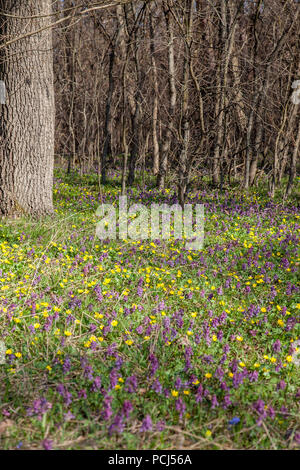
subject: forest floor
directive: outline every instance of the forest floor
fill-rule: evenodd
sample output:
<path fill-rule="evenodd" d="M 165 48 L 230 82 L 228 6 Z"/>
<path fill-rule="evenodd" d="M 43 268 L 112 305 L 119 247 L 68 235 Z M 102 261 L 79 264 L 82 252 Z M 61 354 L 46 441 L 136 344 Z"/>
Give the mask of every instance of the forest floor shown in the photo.
<path fill-rule="evenodd" d="M 221 194 L 210 188 L 192 191 L 188 202 L 205 204 L 205 237 L 203 251 L 184 250 L 184 241 L 116 240 L 105 243 L 95 237 L 97 218 L 96 211 L 101 200 L 116 204 L 120 193 L 120 175 L 113 171 L 109 176 L 109 184 L 99 190 L 97 176 L 68 176 L 60 170 L 56 172 L 54 192 L 56 215 L 37 222 L 26 218 L 0 222 L 0 338 L 3 342 L 0 369 L 0 449 L 294 449 L 300 447 L 300 361 L 297 355 L 297 341 L 300 337 L 299 242 L 300 216 L 299 202 L 291 200 L 284 204 L 279 196 L 272 202 L 263 188 L 253 189 L 246 195 L 235 186 Z M 160 193 L 149 180 L 144 188 L 139 184 L 129 191 L 130 203 L 174 203 L 174 189 Z"/>

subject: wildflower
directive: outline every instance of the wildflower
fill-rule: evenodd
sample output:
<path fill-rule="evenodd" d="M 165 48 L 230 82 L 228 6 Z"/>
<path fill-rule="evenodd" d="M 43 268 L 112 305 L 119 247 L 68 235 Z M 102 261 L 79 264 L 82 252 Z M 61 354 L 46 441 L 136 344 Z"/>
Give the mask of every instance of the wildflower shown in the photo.
<path fill-rule="evenodd" d="M 52 404 L 49 402 L 43 397 L 42 398 L 36 399 L 33 403 L 33 404 L 32 408 L 28 408 L 27 411 L 27 415 L 30 416 L 36 416 L 40 420 L 42 419 L 42 415 L 52 408 Z"/>
<path fill-rule="evenodd" d="M 286 382 L 284 380 L 280 380 L 277 386 L 277 390 L 284 390 L 286 387 Z"/>
<path fill-rule="evenodd" d="M 64 420 L 67 422 L 73 420 L 71 419 L 75 419 L 75 415 L 70 411 L 66 412 L 68 413 L 64 413 Z"/>
<path fill-rule="evenodd" d="M 129 393 L 135 393 L 137 388 L 137 379 L 135 375 L 133 375 L 128 377 L 127 378 L 125 384 L 125 390 Z"/>
<path fill-rule="evenodd" d="M 258 372 L 256 371 L 252 371 L 254 372 L 250 372 L 249 375 L 249 380 L 252 384 L 252 382 L 256 382 L 258 379 Z"/>
<path fill-rule="evenodd" d="M 264 401 L 260 399 L 259 399 L 255 402 L 254 402 L 252 406 L 254 410 L 258 413 L 259 417 L 256 423 L 257 423 L 258 426 L 261 426 L 263 420 L 267 415 Z"/>
<path fill-rule="evenodd" d="M 93 392 L 97 391 L 101 389 L 101 378 L 100 376 L 96 376 L 91 386 L 91 391 Z"/>
<path fill-rule="evenodd" d="M 126 419 L 129 419 L 130 413 L 132 412 L 133 408 L 133 406 L 129 400 L 125 400 L 123 404 L 122 412 L 125 414 Z"/>
<path fill-rule="evenodd" d="M 156 393 L 162 393 L 163 389 L 162 385 L 161 384 L 158 379 L 155 379 L 151 387 Z"/>
<path fill-rule="evenodd" d="M 164 430 L 165 426 L 165 422 L 163 421 L 159 421 L 158 423 L 157 421 L 156 428 L 158 432 L 162 432 Z"/>
<path fill-rule="evenodd" d="M 152 422 L 151 418 L 149 414 L 148 413 L 142 422 L 142 424 L 140 428 L 140 432 L 152 431 Z"/>
<path fill-rule="evenodd" d="M 288 410 L 283 404 L 280 409 L 280 415 L 285 419 L 287 418 L 288 414 Z"/>
<path fill-rule="evenodd" d="M 231 405 L 232 403 L 230 397 L 230 395 L 226 394 L 228 395 L 225 395 L 224 399 L 223 408 L 225 409 Z"/>
<path fill-rule="evenodd" d="M 235 417 L 228 421 L 229 426 L 233 426 L 239 423 L 240 422 L 240 418 L 239 417 Z"/>
<path fill-rule="evenodd" d="M 158 368 L 159 364 L 158 360 L 154 354 L 150 354 L 149 356 L 149 360 L 151 364 L 150 372 L 151 376 L 153 376 Z"/>
<path fill-rule="evenodd" d="M 123 416 L 122 414 L 117 414 L 114 419 L 113 422 L 109 428 L 109 434 L 110 436 L 113 432 L 122 433 L 124 429 Z"/>
<path fill-rule="evenodd" d="M 281 348 L 281 344 L 280 340 L 277 340 L 272 344 L 272 348 L 274 352 L 280 352 Z"/>
<path fill-rule="evenodd" d="M 181 419 L 186 409 L 186 406 L 182 399 L 183 398 L 178 398 L 175 403 L 176 412 L 177 411 L 179 412 L 179 416 Z"/>
<path fill-rule="evenodd" d="M 42 446 L 44 450 L 52 450 L 52 448 L 53 444 L 51 440 L 47 439 L 44 439 L 42 442 Z"/>
<path fill-rule="evenodd" d="M 111 417 L 113 412 L 112 413 L 111 403 L 113 398 L 110 396 L 105 396 L 104 401 L 103 399 L 102 410 L 101 415 L 104 421 L 108 421 L 110 417 Z"/>
<path fill-rule="evenodd" d="M 82 390 L 79 390 L 78 394 L 78 398 L 82 398 L 85 399 L 87 398 L 87 394 L 85 390 L 84 389 L 80 389 Z"/>
<path fill-rule="evenodd" d="M 300 445 L 300 432 L 296 432 L 294 436 L 294 440 L 296 443 L 296 444 Z"/>
<path fill-rule="evenodd" d="M 216 395 L 213 395 L 211 402 L 212 406 L 212 409 L 217 408 L 215 407 L 219 406 L 219 403 L 218 403 Z"/>

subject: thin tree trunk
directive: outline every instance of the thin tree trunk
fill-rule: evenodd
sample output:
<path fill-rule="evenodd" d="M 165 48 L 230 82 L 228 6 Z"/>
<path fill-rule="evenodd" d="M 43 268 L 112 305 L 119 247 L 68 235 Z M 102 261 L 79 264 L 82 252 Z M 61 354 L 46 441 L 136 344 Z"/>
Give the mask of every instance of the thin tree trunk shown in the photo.
<path fill-rule="evenodd" d="M 134 114 L 131 113 L 132 131 L 132 137 L 130 149 L 129 162 L 129 167 L 127 183 L 130 187 L 134 183 L 137 159 L 139 154 L 141 142 L 140 141 L 140 132 L 142 104 L 142 93 L 141 89 L 143 81 L 142 77 L 144 73 L 141 68 L 140 51 L 140 40 L 139 36 L 141 33 L 134 25 L 134 31 L 132 45 L 134 49 L 135 79 L 134 102 Z M 135 9 L 134 11 L 135 6 L 132 3 L 130 4 L 132 17 L 137 21 Z M 137 15 L 139 18 L 139 13 Z"/>
<path fill-rule="evenodd" d="M 66 109 L 68 112 L 68 129 L 71 140 L 71 152 L 68 156 L 68 162 L 67 173 L 69 174 L 73 165 L 75 164 L 76 154 L 76 146 L 75 123 L 74 121 L 75 109 L 76 84 L 75 65 L 76 56 L 77 52 L 75 42 L 75 31 L 72 25 L 74 11 L 70 19 L 66 20 L 67 28 L 65 34 L 65 38 L 66 70 L 66 77 L 68 93 L 64 97 L 66 104 Z M 65 9 L 73 7 L 71 0 L 66 0 L 64 5 Z M 68 11 L 64 13 L 65 17 L 68 17 L 70 13 Z"/>
<path fill-rule="evenodd" d="M 115 56 L 115 45 L 112 43 L 109 58 L 109 86 L 107 98 L 106 103 L 105 124 L 104 133 L 104 143 L 101 161 L 101 183 L 105 185 L 106 181 L 107 159 L 107 155 L 111 153 L 111 136 L 112 114 L 111 110 L 112 106 L 112 100 L 114 88 L 114 84 L 113 71 Z"/>
<path fill-rule="evenodd" d="M 190 101 L 189 90 L 189 84 L 191 64 L 191 50 L 190 52 L 191 45 L 192 29 L 193 13 L 192 0 L 187 0 L 186 4 L 185 27 L 185 51 L 183 65 L 183 83 L 182 106 L 181 118 L 182 122 L 181 137 L 182 141 L 181 150 L 179 158 L 178 175 L 178 197 L 179 203 L 183 208 L 186 196 L 189 179 L 189 175 L 190 169 L 189 160 L 190 130 L 189 101 Z"/>
<path fill-rule="evenodd" d="M 123 134 L 122 138 L 123 144 L 124 154 L 123 159 L 122 178 L 122 182 L 121 187 L 122 185 L 121 194 L 124 195 L 125 195 L 126 189 L 126 175 L 127 171 L 128 151 L 128 146 L 126 136 L 126 129 L 124 124 L 123 127 Z"/>
<path fill-rule="evenodd" d="M 153 153 L 153 174 L 157 175 L 159 168 L 159 146 L 157 134 L 158 114 L 158 92 L 159 94 L 158 86 L 157 69 L 155 57 L 155 41 L 153 23 L 153 13 L 154 9 L 152 9 L 149 14 L 150 38 L 150 45 L 151 59 L 153 82 L 153 88 L 154 94 L 152 112 L 152 131 Z"/>
<path fill-rule="evenodd" d="M 298 126 L 297 137 L 295 143 L 294 150 L 292 155 L 288 182 L 285 194 L 285 196 L 289 196 L 290 195 L 292 190 L 293 184 L 296 174 L 296 170 L 297 158 L 299 158 L 300 144 L 300 121 L 299 119 Z"/>
<path fill-rule="evenodd" d="M 168 43 L 168 74 L 169 96 L 169 122 L 167 126 L 166 134 L 163 140 L 163 143 L 161 147 L 161 152 L 159 166 L 159 172 L 157 176 L 157 185 L 160 190 L 164 189 L 168 165 L 168 159 L 170 150 L 172 135 L 172 128 L 174 128 L 174 120 L 176 104 L 176 98 L 175 71 L 174 48 L 173 18 L 168 5 L 164 1 L 163 6 L 165 19 L 166 23 Z"/>

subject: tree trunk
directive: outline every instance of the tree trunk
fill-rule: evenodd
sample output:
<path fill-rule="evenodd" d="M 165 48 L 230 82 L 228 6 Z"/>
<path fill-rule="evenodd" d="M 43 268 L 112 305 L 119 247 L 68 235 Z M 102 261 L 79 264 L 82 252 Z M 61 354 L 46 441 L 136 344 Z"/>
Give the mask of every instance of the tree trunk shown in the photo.
<path fill-rule="evenodd" d="M 37 217 L 53 212 L 52 192 L 53 178 L 54 146 L 54 120 L 55 114 L 53 80 L 52 35 L 51 28 L 9 44 L 2 51 L 0 63 L 0 75 L 7 88 L 7 103 L 1 106 L 0 142 L 0 216 L 15 216 L 21 214 L 27 214 Z M 0 9 L 11 16 L 2 16 L 0 20 L 0 33 L 4 42 L 33 31 L 39 30 L 48 25 L 51 20 L 52 1 L 48 0 L 18 2 L 11 0 L 0 0 Z M 21 19 L 29 16 L 38 16 L 33 19 Z"/>
<path fill-rule="evenodd" d="M 64 94 L 63 98 L 65 103 L 64 104 L 68 118 L 68 130 L 71 140 L 71 148 L 68 152 L 68 165 L 67 170 L 68 174 L 71 172 L 72 166 L 75 162 L 77 152 L 76 151 L 75 119 L 76 110 L 75 109 L 76 83 L 75 65 L 77 52 L 76 48 L 75 31 L 72 25 L 74 18 L 75 10 L 74 10 L 71 17 L 66 22 L 67 27 L 64 35 L 66 64 L 65 78 L 68 88 L 68 92 Z M 64 4 L 64 8 L 67 9 L 72 7 L 72 0 L 65 0 Z M 71 14 L 69 11 L 65 11 L 63 16 L 67 17 Z"/>
<path fill-rule="evenodd" d="M 109 86 L 107 98 L 106 103 L 105 124 L 104 135 L 104 143 L 103 150 L 101 158 L 101 183 L 104 184 L 106 183 L 107 158 L 108 155 L 111 154 L 111 144 L 112 138 L 111 134 L 112 118 L 112 112 L 111 112 L 114 87 L 113 69 L 114 65 L 115 53 L 115 46 L 116 45 L 112 44 L 110 53 L 109 58 Z"/>
<path fill-rule="evenodd" d="M 178 197 L 179 203 L 183 209 L 186 196 L 190 173 L 189 151 L 190 141 L 190 118 L 189 114 L 190 94 L 189 86 L 191 63 L 191 45 L 192 33 L 193 11 L 192 0 L 187 0 L 185 5 L 186 9 L 184 21 L 186 25 L 185 30 L 185 51 L 183 63 L 183 82 L 182 105 L 181 119 L 182 127 L 180 130 L 181 136 L 181 149 L 179 158 L 178 173 Z"/>
<path fill-rule="evenodd" d="M 159 171 L 157 177 L 157 185 L 160 190 L 164 189 L 168 165 L 168 158 L 170 150 L 172 135 L 172 127 L 174 127 L 174 119 L 177 95 L 176 95 L 175 72 L 174 47 L 174 42 L 173 19 L 171 12 L 166 3 L 164 1 L 163 5 L 163 9 L 166 23 L 168 43 L 168 67 L 169 101 L 169 122 L 164 140 L 161 148 L 161 152 L 159 164 Z"/>
<path fill-rule="evenodd" d="M 133 56 L 135 68 L 135 78 L 134 101 L 134 114 L 132 109 L 131 115 L 132 129 L 132 136 L 130 148 L 130 152 L 128 170 L 128 175 L 127 182 L 128 186 L 132 186 L 134 182 L 135 178 L 136 166 L 141 144 L 140 139 L 140 132 L 142 109 L 142 93 L 141 89 L 144 77 L 144 72 L 141 67 L 140 48 L 141 38 L 140 36 L 141 32 L 135 27 L 134 30 L 131 47 L 133 48 Z M 137 22 L 137 18 L 143 19 L 139 15 L 137 7 L 131 3 L 130 8 L 132 18 Z"/>
<path fill-rule="evenodd" d="M 154 9 L 149 12 L 150 41 L 151 63 L 152 67 L 153 83 L 154 96 L 153 100 L 152 117 L 152 130 L 153 152 L 153 174 L 157 175 L 159 168 L 159 146 L 157 134 L 158 112 L 158 96 L 159 90 L 158 86 L 157 69 L 155 55 L 155 42 L 153 22 L 153 17 L 152 17 Z"/>
<path fill-rule="evenodd" d="M 122 173 L 121 188 L 121 192 L 122 196 L 124 196 L 126 192 L 126 174 L 127 170 L 128 150 L 128 146 L 126 138 L 126 129 L 124 123 L 123 126 L 123 133 L 122 137 L 123 143 L 124 152 L 123 163 Z"/>
<path fill-rule="evenodd" d="M 286 190 L 285 196 L 287 196 L 291 195 L 294 179 L 296 175 L 296 169 L 297 157 L 299 158 L 300 137 L 300 122 L 299 120 L 298 127 L 297 135 L 296 139 L 293 153 L 291 159 L 289 178 Z"/>

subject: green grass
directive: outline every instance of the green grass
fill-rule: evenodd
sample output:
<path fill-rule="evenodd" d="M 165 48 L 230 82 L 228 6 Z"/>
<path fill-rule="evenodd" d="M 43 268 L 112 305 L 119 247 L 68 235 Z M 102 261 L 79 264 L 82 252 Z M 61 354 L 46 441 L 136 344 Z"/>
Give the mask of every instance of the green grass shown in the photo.
<path fill-rule="evenodd" d="M 279 190 L 275 201 L 270 201 L 264 186 L 244 194 L 236 187 L 228 189 L 222 195 L 211 189 L 198 190 L 196 181 L 189 202 L 205 203 L 205 243 L 202 252 L 187 252 L 182 241 L 170 240 L 166 242 L 116 240 L 105 243 L 95 238 L 96 210 L 100 201 L 116 203 L 120 192 L 120 176 L 114 171 L 106 187 L 99 187 L 97 175 L 67 175 L 60 170 L 56 172 L 54 192 L 56 215 L 37 221 L 25 218 L 0 222 L 0 334 L 5 344 L 5 363 L 0 366 L 0 448 L 5 449 L 36 449 L 47 447 L 47 441 L 56 449 L 291 449 L 299 447 L 300 433 L 299 413 L 300 375 L 293 344 L 299 337 L 299 210 L 295 199 L 282 203 Z M 130 193 L 130 202 L 171 202 L 174 188 L 158 193 L 151 177 L 147 176 L 144 189 L 140 178 Z M 148 414 L 151 418 L 152 430 L 141 432 L 141 425 Z M 124 413 L 127 400 L 133 407 L 127 418 Z M 228 425 L 235 416 L 240 420 L 236 425 Z M 128 385 L 128 378 L 133 376 L 133 391 Z M 280 349 L 274 351 L 274 342 L 280 340 Z M 115 420 L 122 414 L 121 425 Z M 94 380 L 100 376 L 101 385 Z"/>

